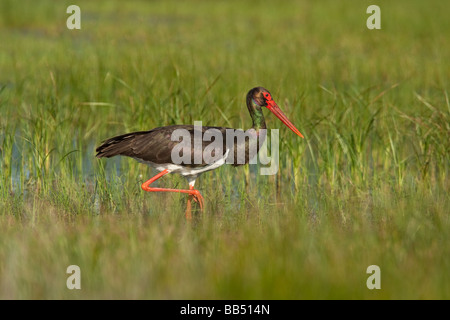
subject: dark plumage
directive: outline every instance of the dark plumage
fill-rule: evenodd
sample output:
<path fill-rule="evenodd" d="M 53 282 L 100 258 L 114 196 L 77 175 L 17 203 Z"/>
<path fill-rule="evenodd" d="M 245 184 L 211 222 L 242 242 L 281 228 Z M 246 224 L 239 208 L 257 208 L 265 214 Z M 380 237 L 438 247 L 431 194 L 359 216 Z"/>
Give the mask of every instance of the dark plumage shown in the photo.
<path fill-rule="evenodd" d="M 119 155 L 126 156 L 145 161 L 149 161 L 158 164 L 167 164 L 172 163 L 172 149 L 184 139 L 172 140 L 172 135 L 175 130 L 186 130 L 191 137 L 190 141 L 191 143 L 190 150 L 191 154 L 189 163 L 183 163 L 188 167 L 200 167 L 208 165 L 203 156 L 203 150 L 209 145 L 213 143 L 217 143 L 217 147 L 209 154 L 214 157 L 218 151 L 222 158 L 225 155 L 227 148 L 226 144 L 227 130 L 236 136 L 235 141 L 243 141 L 245 146 L 238 143 L 234 143 L 233 161 L 230 157 L 227 162 L 236 166 L 240 165 L 247 164 L 252 157 L 255 156 L 254 152 L 248 152 L 248 146 L 250 142 L 249 133 L 245 134 L 244 130 L 236 130 L 231 128 L 202 126 L 196 127 L 192 125 L 174 125 L 169 126 L 156 128 L 149 131 L 140 131 L 117 136 L 104 141 L 96 150 L 96 157 L 100 158 L 104 157 L 108 158 Z M 211 140 L 202 138 L 206 131 L 217 131 L 222 139 L 217 142 L 215 140 L 215 136 L 211 136 Z M 201 129 L 199 136 L 201 140 L 201 148 L 194 148 L 194 131 Z M 237 159 L 239 152 L 245 152 L 245 160 L 243 161 Z M 195 152 L 200 154 L 201 163 L 195 164 Z M 256 146 L 256 152 L 259 152 L 260 142 Z"/>

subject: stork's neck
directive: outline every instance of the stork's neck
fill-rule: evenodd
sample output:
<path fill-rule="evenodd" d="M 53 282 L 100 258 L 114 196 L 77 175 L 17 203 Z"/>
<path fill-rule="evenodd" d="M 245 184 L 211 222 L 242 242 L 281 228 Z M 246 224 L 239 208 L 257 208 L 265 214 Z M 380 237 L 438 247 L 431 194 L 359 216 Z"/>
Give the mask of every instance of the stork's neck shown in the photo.
<path fill-rule="evenodd" d="M 259 129 L 266 129 L 266 125 L 264 116 L 261 107 L 254 102 L 251 98 L 247 100 L 247 106 L 253 123 L 252 128 L 253 128 L 257 131 L 259 131 Z"/>

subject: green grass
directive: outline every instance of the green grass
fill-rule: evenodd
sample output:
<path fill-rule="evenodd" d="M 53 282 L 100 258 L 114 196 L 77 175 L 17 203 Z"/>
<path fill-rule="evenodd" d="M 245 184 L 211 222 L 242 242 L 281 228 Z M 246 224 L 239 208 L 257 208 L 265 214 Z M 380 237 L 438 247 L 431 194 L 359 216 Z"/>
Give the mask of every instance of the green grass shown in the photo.
<path fill-rule="evenodd" d="M 449 94 L 450 55 L 448 5 L 445 1 L 379 1 L 383 29 L 370 31 L 366 27 L 368 1 L 181 1 L 126 1 L 80 1 L 82 30 L 67 30 L 66 25 L 68 1 L 4 1 L 0 3 L 0 220 L 0 299 L 82 299 L 86 298 L 195 299 L 450 299 L 450 139 L 450 109 Z M 197 184 L 206 201 L 206 207 L 190 224 L 184 220 L 185 195 L 144 193 L 139 185 L 156 172 L 128 158 L 96 160 L 94 149 L 103 140 L 117 134 L 174 124 L 190 124 L 201 119 L 204 125 L 221 125 L 247 129 L 252 122 L 244 105 L 247 91 L 258 84 L 269 89 L 277 102 L 306 138 L 301 140 L 266 111 L 268 127 L 280 129 L 280 170 L 276 176 L 260 176 L 256 167 L 227 167 L 202 175 Z M 81 267 L 81 290 L 66 289 L 66 267 L 75 264 Z M 381 267 L 381 290 L 366 289 L 367 267 L 374 264 Z M 159 184 L 168 187 L 185 188 L 187 184 L 181 177 L 167 176 Z"/>

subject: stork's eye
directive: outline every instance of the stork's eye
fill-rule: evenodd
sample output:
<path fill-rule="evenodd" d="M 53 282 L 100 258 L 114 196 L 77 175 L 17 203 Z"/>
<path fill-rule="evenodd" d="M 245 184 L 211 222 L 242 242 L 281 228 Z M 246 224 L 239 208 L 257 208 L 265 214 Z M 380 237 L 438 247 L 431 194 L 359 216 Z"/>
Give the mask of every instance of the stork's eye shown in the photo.
<path fill-rule="evenodd" d="M 270 101 L 271 99 L 272 101 L 271 95 L 269 93 L 265 92 L 264 91 L 263 95 L 265 99 Z"/>

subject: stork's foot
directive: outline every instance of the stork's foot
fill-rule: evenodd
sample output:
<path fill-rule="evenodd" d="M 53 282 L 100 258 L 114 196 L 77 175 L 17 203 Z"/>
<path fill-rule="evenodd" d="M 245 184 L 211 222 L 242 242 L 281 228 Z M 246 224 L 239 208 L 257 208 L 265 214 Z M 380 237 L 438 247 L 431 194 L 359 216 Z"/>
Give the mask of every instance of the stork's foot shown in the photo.
<path fill-rule="evenodd" d="M 203 210 L 203 204 L 204 200 L 201 194 L 198 190 L 193 190 L 195 192 L 192 195 L 194 201 L 198 203 L 199 205 L 201 210 Z"/>
<path fill-rule="evenodd" d="M 200 208 L 200 210 L 203 210 L 203 204 L 204 200 L 201 194 L 198 190 L 194 189 L 193 190 L 193 186 L 190 186 L 186 212 L 185 211 L 185 216 L 187 220 L 191 220 L 192 219 L 191 204 L 192 199 L 199 204 Z"/>

